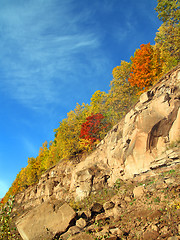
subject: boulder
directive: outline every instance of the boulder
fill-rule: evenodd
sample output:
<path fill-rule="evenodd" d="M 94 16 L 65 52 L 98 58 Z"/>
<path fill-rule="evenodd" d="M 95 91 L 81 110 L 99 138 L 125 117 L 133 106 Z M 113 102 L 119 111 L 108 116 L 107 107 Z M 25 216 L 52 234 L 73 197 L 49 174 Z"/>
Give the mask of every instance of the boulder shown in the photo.
<path fill-rule="evenodd" d="M 113 213 L 114 220 L 117 221 L 121 219 L 122 209 L 119 207 L 117 206 L 112 209 Z"/>
<path fill-rule="evenodd" d="M 80 228 L 76 226 L 73 226 L 69 228 L 68 231 L 61 235 L 60 238 L 62 240 L 66 240 L 70 238 L 72 236 L 81 232 Z"/>
<path fill-rule="evenodd" d="M 169 237 L 168 240 L 179 240 L 180 239 L 179 236 L 171 236 L 173 237 Z"/>
<path fill-rule="evenodd" d="M 76 221 L 76 226 L 80 228 L 81 229 L 85 227 L 86 226 L 86 222 L 85 219 L 81 218 L 80 219 Z"/>
<path fill-rule="evenodd" d="M 24 240 L 42 240 L 47 239 L 45 240 L 52 239 L 57 233 L 61 233 L 65 232 L 76 215 L 75 211 L 66 203 L 64 203 L 61 207 L 59 201 L 49 201 L 44 203 L 30 211 L 26 214 L 19 218 L 17 222 L 16 223 L 17 228 L 21 236 Z"/>
<path fill-rule="evenodd" d="M 122 236 L 121 235 L 123 234 L 122 230 L 121 230 L 118 228 L 114 228 L 110 229 L 110 232 L 114 235 Z"/>
<path fill-rule="evenodd" d="M 93 240 L 93 239 L 89 234 L 83 233 L 78 233 L 80 234 L 76 234 L 76 235 L 69 238 L 67 239 L 70 240 Z"/>
<path fill-rule="evenodd" d="M 135 198 L 138 198 L 143 196 L 145 191 L 145 190 L 144 186 L 137 186 L 139 187 L 135 187 L 133 191 L 133 194 Z"/>
<path fill-rule="evenodd" d="M 74 181 L 71 182 L 71 186 L 73 184 L 76 188 L 76 200 L 80 200 L 86 197 L 88 197 L 91 191 L 92 185 L 92 176 L 93 178 L 91 171 L 87 167 L 85 170 L 83 164 L 82 167 L 77 173 L 74 173 Z"/>
<path fill-rule="evenodd" d="M 95 218 L 95 221 L 103 221 L 108 217 L 106 213 L 100 213 L 102 214 L 98 214 Z M 111 216 L 112 216 L 112 215 L 111 214 Z"/>
<path fill-rule="evenodd" d="M 115 205 L 112 201 L 107 201 L 109 202 L 105 202 L 103 205 L 104 210 L 108 210 L 113 208 Z"/>
<path fill-rule="evenodd" d="M 93 204 L 90 210 L 91 210 L 92 213 L 101 213 L 103 210 L 103 206 L 101 204 L 97 203 L 93 203 Z"/>

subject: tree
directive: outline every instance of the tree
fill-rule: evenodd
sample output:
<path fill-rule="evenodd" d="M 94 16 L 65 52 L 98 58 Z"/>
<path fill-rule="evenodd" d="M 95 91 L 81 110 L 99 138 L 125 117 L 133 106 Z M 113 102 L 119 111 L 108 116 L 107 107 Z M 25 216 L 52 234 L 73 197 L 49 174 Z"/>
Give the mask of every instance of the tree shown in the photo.
<path fill-rule="evenodd" d="M 179 0 L 158 0 L 158 3 L 156 8 L 155 9 L 158 13 L 158 17 L 161 21 L 165 22 L 169 22 L 169 21 L 173 23 L 179 23 L 180 19 L 180 4 Z"/>
<path fill-rule="evenodd" d="M 107 98 L 107 94 L 103 91 L 97 90 L 99 91 L 97 91 L 93 94 L 91 98 L 90 109 L 90 113 L 93 114 L 100 113 L 98 112 L 104 113 L 106 112 L 105 105 Z"/>
<path fill-rule="evenodd" d="M 83 149 L 79 139 L 80 132 L 82 123 L 84 122 L 88 114 L 89 110 L 89 106 L 85 104 L 82 104 L 82 106 L 78 104 L 77 105 L 74 111 L 70 111 L 67 115 L 67 118 L 63 120 L 60 124 L 60 126 L 54 131 L 56 131 L 56 135 L 55 139 L 57 152 L 60 159 L 74 157 L 76 157 Z"/>
<path fill-rule="evenodd" d="M 151 86 L 152 86 L 155 81 L 154 75 L 155 75 L 154 71 L 153 70 L 153 47 L 152 47 L 149 42 L 148 44 L 142 44 L 139 50 L 138 48 L 135 52 L 134 57 L 131 57 L 131 59 L 132 63 L 130 76 L 128 80 L 132 86 L 136 86 L 141 90 L 145 91 Z"/>
<path fill-rule="evenodd" d="M 125 115 L 128 110 L 133 103 L 136 97 L 136 88 L 131 86 L 129 82 L 128 81 L 129 76 L 130 78 L 131 65 L 132 64 L 125 61 L 121 61 L 121 62 L 120 66 L 115 67 L 112 72 L 113 78 L 113 79 L 110 84 L 110 90 L 107 97 L 106 105 L 107 111 L 109 114 L 109 121 L 110 121 L 114 124 L 115 124 L 119 121 L 121 117 Z"/>
<path fill-rule="evenodd" d="M 159 48 L 160 52 L 161 59 L 163 66 L 163 73 L 167 72 L 168 71 L 179 63 L 180 59 L 180 24 L 176 24 L 172 25 L 171 23 L 163 23 L 160 28 L 159 28 L 155 38 L 156 43 L 156 47 Z"/>
<path fill-rule="evenodd" d="M 30 157 L 32 158 L 28 158 L 28 164 L 26 168 L 27 168 L 27 181 L 29 186 L 34 184 L 38 182 L 39 176 L 40 163 L 41 162 L 37 161 L 37 158 Z"/>
<path fill-rule="evenodd" d="M 60 159 L 59 158 L 57 149 L 56 140 L 52 141 L 50 141 L 49 146 L 49 153 L 48 160 L 48 164 L 47 168 L 49 168 L 53 166 L 58 162 L 59 162 Z"/>
<path fill-rule="evenodd" d="M 102 139 L 107 131 L 109 125 L 106 121 L 104 117 L 101 113 L 96 113 L 98 114 L 94 114 L 86 118 L 86 122 L 83 123 L 81 127 L 80 138 L 86 140 L 85 144 L 89 145 L 91 148 L 98 142 Z"/>
<path fill-rule="evenodd" d="M 161 57 L 161 52 L 156 43 L 153 47 L 152 45 L 153 49 L 153 53 L 152 64 L 152 72 L 154 79 L 154 81 L 152 82 L 154 82 L 158 81 L 160 77 L 162 74 L 162 62 L 163 64 Z"/>
<path fill-rule="evenodd" d="M 41 146 L 39 150 L 39 154 L 36 159 L 36 160 L 39 166 L 38 170 L 37 171 L 37 175 L 40 176 L 41 176 L 41 174 L 47 170 L 50 166 L 49 161 L 49 153 L 48 142 L 46 141 L 42 144 L 42 148 Z"/>
<path fill-rule="evenodd" d="M 157 48 L 159 48 L 161 57 L 162 65 L 162 69 L 163 73 L 167 72 L 168 71 L 175 66 L 180 62 L 180 2 L 177 0 L 158 0 L 158 4 L 155 10 L 159 13 L 158 14 L 159 19 L 163 21 L 163 23 L 160 28 L 159 28 L 155 39 Z"/>

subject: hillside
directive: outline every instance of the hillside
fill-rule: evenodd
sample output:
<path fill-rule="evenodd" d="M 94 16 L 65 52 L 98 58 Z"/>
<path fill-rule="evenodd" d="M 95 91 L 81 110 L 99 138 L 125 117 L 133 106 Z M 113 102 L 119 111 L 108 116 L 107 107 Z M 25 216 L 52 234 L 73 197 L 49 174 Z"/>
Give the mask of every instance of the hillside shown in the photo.
<path fill-rule="evenodd" d="M 113 188 L 105 188 L 90 197 L 79 203 L 71 203 L 70 205 L 75 209 L 76 217 L 62 234 L 57 234 L 58 237 L 53 239 L 89 239 L 109 239 L 113 240 L 117 239 L 142 239 L 147 240 L 152 239 L 167 239 L 171 240 L 175 239 L 179 239 L 180 235 L 180 165 L 173 165 L 175 166 L 167 169 L 165 168 L 154 172 L 153 176 L 144 175 L 130 180 L 123 181 L 121 180 L 117 181 Z M 29 222 L 29 227 L 33 220 L 37 223 L 37 219 L 40 215 L 39 214 Z M 57 207 L 57 201 L 52 201 L 51 204 L 55 204 Z M 71 234 L 75 237 L 68 238 Z M 16 219 L 16 213 L 14 213 L 14 219 Z M 21 238 L 18 234 L 18 239 L 22 239 Z M 31 240 L 35 238 L 27 238 Z"/>
<path fill-rule="evenodd" d="M 140 48 L 136 49 L 133 56 L 131 56 L 129 62 L 122 60 L 119 66 L 114 67 L 112 74 L 113 77 L 110 83 L 110 88 L 108 92 L 97 90 L 92 96 L 90 104 L 81 103 L 83 105 L 77 104 L 75 109 L 67 113 L 67 117 L 61 121 L 58 128 L 54 129 L 55 135 L 54 139 L 49 142 L 45 141 L 40 148 L 38 156 L 28 158 L 27 166 L 21 169 L 12 185 L 1 202 L 6 203 L 10 196 L 15 195 L 33 185 L 37 184 L 43 174 L 50 168 L 56 164 L 67 159 L 76 162 L 80 160 L 82 156 L 93 152 L 96 147 L 99 143 L 105 137 L 109 130 L 119 122 L 138 100 L 139 95 L 146 91 L 158 82 L 160 78 L 179 63 L 180 59 L 180 40 L 179 21 L 180 17 L 179 10 L 179 2 L 172 0 L 168 1 L 162 0 L 157 0 L 157 6 L 155 9 L 158 14 L 158 18 L 163 22 L 156 35 L 155 39 L 155 46 L 149 43 L 140 45 Z M 133 119 L 139 110 L 135 108 L 133 115 L 128 117 Z M 156 107 L 155 112 L 159 111 L 162 117 L 164 113 Z M 163 107 L 166 109 L 166 103 Z M 147 96 L 148 98 L 153 96 Z"/>
<path fill-rule="evenodd" d="M 138 48 L 128 62 L 124 61 L 112 71 L 113 78 L 110 84 L 110 90 L 106 93 L 99 90 L 92 95 L 90 104 L 77 104 L 75 109 L 67 114 L 67 118 L 61 121 L 58 128 L 54 130 L 55 134 L 54 140 L 43 143 L 38 156 L 29 158 L 27 166 L 21 169 L 9 190 L 1 201 L 0 224 L 0 239 L 15 239 L 34 240 L 57 239 L 62 240 L 69 239 L 109 239 L 113 240 L 120 239 L 180 239 L 180 144 L 180 78 L 179 25 L 179 1 L 171 1 L 158 0 L 156 11 L 163 23 L 156 34 L 155 45 L 143 44 Z"/>
<path fill-rule="evenodd" d="M 179 96 L 180 78 L 180 66 L 177 67 L 163 76 L 157 84 L 140 96 L 140 100 L 122 120 L 108 132 L 106 136 L 99 144 L 96 150 L 79 162 L 67 161 L 62 161 L 44 173 L 37 184 L 16 195 L 13 211 L 13 219 L 23 239 L 106 239 L 108 235 L 113 239 L 165 239 L 169 237 L 178 236 L 170 239 L 178 239 L 180 234 L 179 229 L 180 178 L 180 153 L 179 149 L 180 126 L 179 112 L 180 100 Z"/>

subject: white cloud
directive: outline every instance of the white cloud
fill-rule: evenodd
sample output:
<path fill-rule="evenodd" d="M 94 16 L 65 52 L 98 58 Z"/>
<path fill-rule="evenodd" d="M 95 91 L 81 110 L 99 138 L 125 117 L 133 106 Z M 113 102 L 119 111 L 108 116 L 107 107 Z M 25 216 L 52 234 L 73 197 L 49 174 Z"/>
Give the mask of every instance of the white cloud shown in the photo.
<path fill-rule="evenodd" d="M 79 25 L 85 15 L 86 19 L 91 12 L 82 12 L 78 15 L 73 15 L 71 3 L 71 0 L 67 1 L 43 1 L 42 0 L 26 1 L 17 0 L 13 3 L 9 0 L 1 7 L 0 14 L 0 46 L 1 58 L 0 67 L 2 74 L 2 78 L 0 84 L 1 90 L 9 94 L 15 99 L 32 108 L 36 108 L 40 105 L 44 105 L 57 101 L 57 97 L 59 90 L 53 78 L 59 78 L 59 86 L 63 87 L 63 85 L 72 82 L 71 73 L 76 71 L 78 63 L 82 69 L 87 67 L 83 64 L 83 59 L 77 59 L 77 53 L 85 56 L 86 52 L 96 51 L 98 44 L 98 39 L 93 32 L 87 31 L 83 33 Z M 90 64 L 93 64 L 93 60 Z"/>

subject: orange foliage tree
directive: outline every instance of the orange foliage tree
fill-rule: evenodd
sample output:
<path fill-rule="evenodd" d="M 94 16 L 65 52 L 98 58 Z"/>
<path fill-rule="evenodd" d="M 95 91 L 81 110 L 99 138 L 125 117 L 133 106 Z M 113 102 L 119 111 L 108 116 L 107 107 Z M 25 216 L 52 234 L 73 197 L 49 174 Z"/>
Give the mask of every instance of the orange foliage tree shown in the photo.
<path fill-rule="evenodd" d="M 145 91 L 152 85 L 155 80 L 155 78 L 154 78 L 156 74 L 154 71 L 154 66 L 153 62 L 154 60 L 153 55 L 154 57 L 154 51 L 153 46 L 150 45 L 150 43 L 146 44 L 142 44 L 139 50 L 138 48 L 135 52 L 134 57 L 131 57 L 131 59 L 132 63 L 130 76 L 128 80 L 132 86 L 137 86 L 140 90 L 144 90 Z"/>

